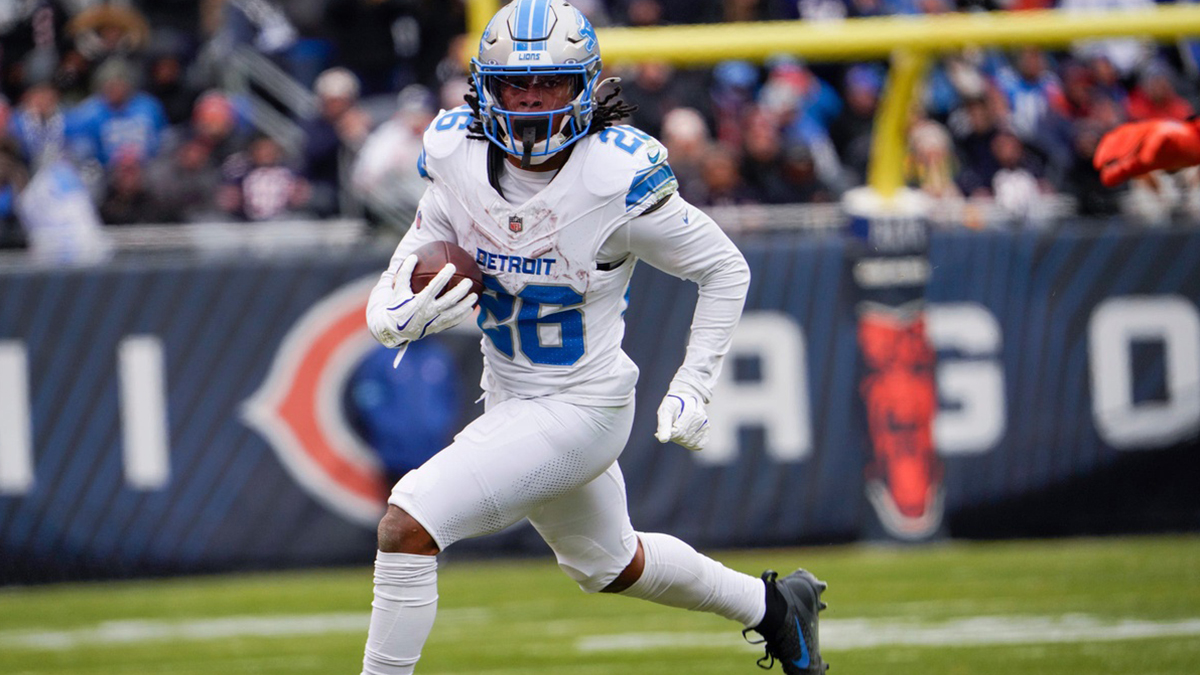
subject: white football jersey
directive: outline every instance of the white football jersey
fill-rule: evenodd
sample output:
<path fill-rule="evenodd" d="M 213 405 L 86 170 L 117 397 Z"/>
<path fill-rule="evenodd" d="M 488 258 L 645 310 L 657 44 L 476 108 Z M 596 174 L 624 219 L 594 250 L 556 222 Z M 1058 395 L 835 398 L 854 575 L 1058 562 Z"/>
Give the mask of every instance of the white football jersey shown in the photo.
<path fill-rule="evenodd" d="M 713 222 L 674 194 L 678 186 L 663 146 L 650 136 L 629 126 L 617 126 L 579 140 L 566 163 L 546 186 L 522 204 L 509 203 L 488 180 L 488 142 L 466 138 L 472 112 L 465 106 L 441 113 L 427 129 L 419 170 L 431 183 L 421 203 L 417 219 L 398 246 L 391 265 L 372 294 L 373 304 L 384 301 L 395 271 L 406 256 L 429 241 L 451 240 L 471 253 L 484 274 L 486 293 L 480 298 L 478 320 L 483 331 L 484 389 L 524 398 L 547 396 L 593 405 L 618 405 L 631 401 L 639 370 L 621 349 L 628 287 L 637 259 L 643 258 L 670 273 L 701 282 L 701 295 L 687 360 L 676 380 L 707 398 L 741 309 L 749 276 L 742 256 Z M 712 281 L 719 292 L 705 301 L 705 281 Z M 642 214 L 669 198 L 664 206 Z"/>

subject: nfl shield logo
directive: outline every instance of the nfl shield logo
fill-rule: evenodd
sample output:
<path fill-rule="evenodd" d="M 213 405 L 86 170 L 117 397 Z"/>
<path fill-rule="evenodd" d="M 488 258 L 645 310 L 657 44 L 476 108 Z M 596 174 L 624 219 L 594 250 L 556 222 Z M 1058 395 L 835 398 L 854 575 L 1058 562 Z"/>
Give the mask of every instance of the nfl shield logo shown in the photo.
<path fill-rule="evenodd" d="M 509 229 L 514 233 L 520 233 L 523 229 L 523 221 L 521 217 L 516 215 L 510 215 L 509 222 Z"/>

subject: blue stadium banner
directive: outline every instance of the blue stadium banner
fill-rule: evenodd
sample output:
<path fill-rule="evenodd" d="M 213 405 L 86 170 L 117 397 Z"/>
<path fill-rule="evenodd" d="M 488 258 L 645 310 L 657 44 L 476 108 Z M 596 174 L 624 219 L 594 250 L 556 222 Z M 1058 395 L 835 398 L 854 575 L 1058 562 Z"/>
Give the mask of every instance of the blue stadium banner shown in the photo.
<path fill-rule="evenodd" d="M 932 232 L 920 324 L 864 320 L 852 240 L 771 234 L 739 241 L 754 272 L 748 304 L 711 406 L 712 446 L 700 454 L 654 441 L 655 409 L 684 352 L 695 287 L 644 267 L 634 276 L 624 347 L 642 369 L 633 435 L 622 460 L 635 527 L 674 533 L 701 547 L 786 545 L 907 536 L 906 521 L 885 518 L 872 496 L 879 470 L 870 415 L 871 401 L 893 401 L 875 410 L 888 442 L 903 438 L 906 400 L 894 391 L 911 391 L 914 409 L 935 408 L 929 433 L 936 453 L 922 495 L 935 494 L 939 535 L 982 537 L 1200 528 L 1200 447 L 1200 234 L 1188 232 L 1018 233 Z M 0 583 L 338 564 L 368 564 L 374 553 L 374 526 L 391 482 L 427 457 L 478 410 L 478 334 L 473 328 L 442 335 L 410 354 L 399 372 L 366 333 L 363 317 L 367 292 L 387 258 L 377 251 L 315 258 L 126 264 L 56 271 L 0 270 Z M 454 547 L 466 551 L 545 551 L 529 527 Z M 883 343 L 912 357 L 901 370 L 864 370 L 866 350 Z"/>

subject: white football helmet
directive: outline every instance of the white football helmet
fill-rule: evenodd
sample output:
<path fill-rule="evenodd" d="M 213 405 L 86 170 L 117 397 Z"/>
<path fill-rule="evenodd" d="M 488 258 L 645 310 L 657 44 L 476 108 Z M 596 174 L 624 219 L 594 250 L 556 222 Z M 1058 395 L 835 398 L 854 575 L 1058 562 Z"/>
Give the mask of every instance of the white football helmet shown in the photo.
<path fill-rule="evenodd" d="M 587 17 L 563 0 L 516 0 L 497 11 L 482 36 L 478 57 L 471 60 L 472 77 L 485 137 L 505 151 L 522 158 L 524 162 L 538 164 L 586 135 L 596 107 L 595 95 L 602 66 L 595 31 Z M 550 110 L 519 111 L 503 108 L 500 96 L 502 84 L 523 89 L 552 78 L 569 77 L 573 98 L 563 107 Z"/>

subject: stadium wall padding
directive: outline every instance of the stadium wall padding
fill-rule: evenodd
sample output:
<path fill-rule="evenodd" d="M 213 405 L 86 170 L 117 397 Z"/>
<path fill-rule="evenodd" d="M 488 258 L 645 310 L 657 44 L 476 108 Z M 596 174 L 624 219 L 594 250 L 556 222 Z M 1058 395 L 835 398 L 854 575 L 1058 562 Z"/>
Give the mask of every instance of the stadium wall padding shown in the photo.
<path fill-rule="evenodd" d="M 881 317 L 854 279 L 859 256 L 848 239 L 761 235 L 739 241 L 754 273 L 746 313 L 713 404 L 714 447 L 700 454 L 654 441 L 655 410 L 684 352 L 695 287 L 640 265 L 631 289 L 624 348 L 641 367 L 636 422 L 622 461 L 635 528 L 674 533 L 700 548 L 801 545 L 880 538 L 925 540 L 948 536 L 993 537 L 1194 529 L 1200 526 L 1200 446 L 1200 232 L 1106 232 L 1047 233 L 934 232 L 923 299 L 882 323 L 885 334 L 926 336 L 935 361 L 916 359 L 897 341 L 881 379 L 866 379 L 861 345 L 864 316 Z M 122 264 L 82 270 L 0 271 L 0 583 L 366 563 L 374 556 L 374 527 L 390 481 L 370 447 L 403 424 L 432 424 L 411 399 L 434 390 L 403 386 L 370 340 L 361 317 L 367 290 L 388 256 L 373 251 L 302 258 Z M 454 373 L 454 428 L 480 412 L 478 331 L 464 330 L 437 337 L 440 347 L 414 357 L 409 376 L 435 388 L 437 373 Z M 904 382 L 936 388 L 935 458 L 913 455 Z M 450 549 L 482 554 L 546 552 L 530 528 L 522 526 Z M 871 414 L 884 421 L 892 471 L 877 471 L 866 429 Z M 904 507 L 903 491 L 926 496 L 919 507 Z M 420 438 L 451 434 L 445 423 Z M 400 454 L 424 451 L 395 443 Z"/>

